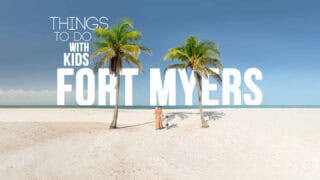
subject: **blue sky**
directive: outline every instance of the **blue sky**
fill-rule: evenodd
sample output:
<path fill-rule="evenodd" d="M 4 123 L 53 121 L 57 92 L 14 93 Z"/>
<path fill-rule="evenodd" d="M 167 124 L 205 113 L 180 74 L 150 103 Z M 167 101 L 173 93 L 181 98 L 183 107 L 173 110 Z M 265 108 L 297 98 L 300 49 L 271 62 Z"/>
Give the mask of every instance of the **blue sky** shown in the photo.
<path fill-rule="evenodd" d="M 63 53 L 66 49 L 65 45 L 54 41 L 54 37 L 49 22 L 49 16 L 80 16 L 107 16 L 112 24 L 123 17 L 129 17 L 135 22 L 135 28 L 141 30 L 144 38 L 142 43 L 153 50 L 153 57 L 142 56 L 142 62 L 144 66 L 144 74 L 134 79 L 134 105 L 144 105 L 149 103 L 149 79 L 149 68 L 156 67 L 162 68 L 169 64 L 163 62 L 162 58 L 168 48 L 180 45 L 187 36 L 191 34 L 195 35 L 202 39 L 212 40 L 219 44 L 225 67 L 239 68 L 242 72 L 249 67 L 258 67 L 263 73 L 264 79 L 257 84 L 262 89 L 264 98 L 263 105 L 320 105 L 320 40 L 320 14 L 319 10 L 320 2 L 316 0 L 297 1 L 293 0 L 273 0 L 269 1 L 249 0 L 238 1 L 234 0 L 211 0 L 199 1 L 183 0 L 175 1 L 171 0 L 151 1 L 145 0 L 131 1 L 127 0 L 107 1 L 71 1 L 67 0 L 47 1 L 26 1 L 6 0 L 1 2 L 0 9 L 0 14 L 2 18 L 0 22 L 0 49 L 1 53 L 0 62 L 0 105 L 15 104 L 56 104 L 56 99 L 54 92 L 56 88 L 56 68 L 62 67 Z M 178 96 L 178 101 L 181 105 L 184 101 L 183 96 Z M 183 92 L 181 87 L 177 89 Z M 181 85 L 177 81 L 177 86 Z"/>

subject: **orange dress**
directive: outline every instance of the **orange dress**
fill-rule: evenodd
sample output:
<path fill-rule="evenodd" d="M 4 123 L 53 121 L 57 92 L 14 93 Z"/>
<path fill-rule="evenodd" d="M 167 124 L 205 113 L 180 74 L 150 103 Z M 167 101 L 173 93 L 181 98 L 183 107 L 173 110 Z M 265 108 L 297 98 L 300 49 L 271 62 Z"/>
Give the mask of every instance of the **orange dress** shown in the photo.
<path fill-rule="evenodd" d="M 162 129 L 163 127 L 162 120 L 162 116 L 163 114 L 162 109 L 158 108 L 156 108 L 155 111 L 155 121 L 156 119 L 155 128 L 158 129 Z"/>

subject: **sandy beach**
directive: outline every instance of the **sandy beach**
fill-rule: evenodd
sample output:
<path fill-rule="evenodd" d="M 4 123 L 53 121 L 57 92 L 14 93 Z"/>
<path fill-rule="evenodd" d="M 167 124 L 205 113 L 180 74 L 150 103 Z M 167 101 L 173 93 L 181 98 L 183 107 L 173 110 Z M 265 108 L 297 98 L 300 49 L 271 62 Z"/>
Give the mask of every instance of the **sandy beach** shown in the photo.
<path fill-rule="evenodd" d="M 188 110 L 184 109 L 174 110 L 164 110 L 164 114 L 169 114 L 171 129 L 154 130 L 153 110 L 120 110 L 119 119 L 119 129 L 113 130 L 107 129 L 112 117 L 112 109 L 62 108 L 42 108 L 38 109 L 28 108 L 2 108 L 0 112 L 0 179 L 164 179 L 298 179 L 320 179 L 320 109 L 206 109 L 205 118 L 209 120 L 210 128 L 204 129 L 200 127 L 198 109 Z"/>

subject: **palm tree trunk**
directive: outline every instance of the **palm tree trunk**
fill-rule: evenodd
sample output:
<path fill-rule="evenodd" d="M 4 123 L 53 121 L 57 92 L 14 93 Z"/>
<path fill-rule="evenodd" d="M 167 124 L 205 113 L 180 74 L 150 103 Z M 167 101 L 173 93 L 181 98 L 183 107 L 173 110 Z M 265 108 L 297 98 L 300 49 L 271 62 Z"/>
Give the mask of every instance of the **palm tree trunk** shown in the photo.
<path fill-rule="evenodd" d="M 201 125 L 202 123 L 201 127 L 204 128 L 208 128 L 209 126 L 207 122 L 208 121 L 205 121 L 203 112 L 202 101 L 202 96 L 200 80 L 197 76 L 195 72 L 194 75 L 194 76 L 196 80 L 197 86 L 198 101 L 199 105 L 200 114 L 201 120 Z"/>
<path fill-rule="evenodd" d="M 116 99 L 114 111 L 112 123 L 111 122 L 110 129 L 118 128 L 117 127 L 117 122 L 118 114 L 119 98 L 120 82 L 120 75 L 118 74 L 116 74 Z"/>

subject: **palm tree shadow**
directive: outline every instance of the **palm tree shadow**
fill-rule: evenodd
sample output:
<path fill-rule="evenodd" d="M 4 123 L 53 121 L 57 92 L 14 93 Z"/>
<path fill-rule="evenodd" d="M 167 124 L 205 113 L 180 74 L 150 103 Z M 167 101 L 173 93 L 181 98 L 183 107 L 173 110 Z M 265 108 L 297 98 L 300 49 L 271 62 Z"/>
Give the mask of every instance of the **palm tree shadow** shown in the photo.
<path fill-rule="evenodd" d="M 208 121 L 212 120 L 216 121 L 214 120 L 218 120 L 225 116 L 225 113 L 221 112 L 217 112 L 211 111 L 213 112 L 204 112 L 204 115 L 205 119 L 209 120 Z M 198 112 L 197 114 L 199 114 Z"/>
<path fill-rule="evenodd" d="M 177 117 L 178 118 L 181 120 L 185 120 L 186 119 L 191 115 L 200 115 L 200 113 L 181 112 L 180 112 L 172 112 L 165 115 L 168 121 L 171 121 Z M 221 112 L 209 111 L 211 112 L 204 112 L 204 118 L 208 121 L 214 120 L 212 121 L 218 120 L 224 117 L 225 115 L 225 113 Z M 150 122 L 145 122 L 137 124 L 124 126 L 116 128 L 119 129 L 130 128 L 137 127 L 149 124 L 154 123 L 154 121 L 148 121 Z M 170 125 L 169 125 L 168 129 L 175 128 L 179 127 L 178 126 L 178 124 L 172 124 Z"/>
<path fill-rule="evenodd" d="M 130 125 L 119 127 L 116 128 L 118 129 L 129 128 L 142 126 L 148 124 L 154 123 L 154 121 L 150 121 L 148 122 L 140 123 L 138 124 Z"/>
<path fill-rule="evenodd" d="M 200 115 L 200 113 L 181 112 L 171 112 L 173 113 L 168 113 L 166 118 L 167 118 L 169 122 L 170 121 L 176 118 L 176 117 L 180 119 L 180 120 L 184 120 L 188 118 L 191 115 Z M 214 120 L 218 120 L 222 118 L 224 115 L 225 117 L 225 113 L 221 112 L 218 112 L 213 111 L 209 112 L 204 112 L 204 118 L 209 121 Z"/>
<path fill-rule="evenodd" d="M 174 112 L 166 114 L 166 119 L 167 117 L 168 121 L 170 121 L 176 118 L 177 117 L 182 120 L 183 120 L 189 117 L 190 113 L 191 114 L 193 113 L 181 112 Z"/>

